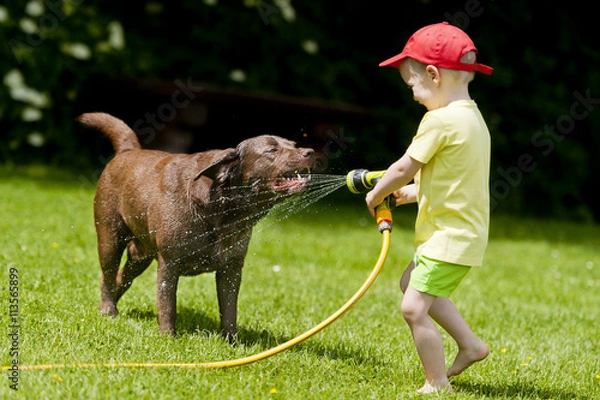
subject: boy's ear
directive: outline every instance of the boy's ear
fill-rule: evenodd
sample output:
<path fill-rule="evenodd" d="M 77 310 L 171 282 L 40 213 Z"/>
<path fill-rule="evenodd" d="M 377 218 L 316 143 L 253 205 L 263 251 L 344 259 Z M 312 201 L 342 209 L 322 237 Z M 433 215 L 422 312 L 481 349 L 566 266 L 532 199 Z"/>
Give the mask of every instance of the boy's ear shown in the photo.
<path fill-rule="evenodd" d="M 427 76 L 435 85 L 439 85 L 439 84 L 441 80 L 441 75 L 439 70 L 436 66 L 430 65 L 429 64 L 426 68 L 426 72 Z"/>

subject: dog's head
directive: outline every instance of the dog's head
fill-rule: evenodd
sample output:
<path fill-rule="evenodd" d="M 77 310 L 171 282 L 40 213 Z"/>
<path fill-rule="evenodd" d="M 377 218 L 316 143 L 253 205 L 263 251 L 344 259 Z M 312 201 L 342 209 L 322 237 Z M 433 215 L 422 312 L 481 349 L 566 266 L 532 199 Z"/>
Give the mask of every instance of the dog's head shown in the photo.
<path fill-rule="evenodd" d="M 201 176 L 206 176 L 219 185 L 231 187 L 238 186 L 246 188 L 253 192 L 268 193 L 285 196 L 306 191 L 310 185 L 310 173 L 321 166 L 312 149 L 306 148 L 297 148 L 294 142 L 277 136 L 269 135 L 264 135 L 245 140 L 234 149 L 229 150 L 224 155 L 202 171 L 196 175 L 196 180 Z"/>

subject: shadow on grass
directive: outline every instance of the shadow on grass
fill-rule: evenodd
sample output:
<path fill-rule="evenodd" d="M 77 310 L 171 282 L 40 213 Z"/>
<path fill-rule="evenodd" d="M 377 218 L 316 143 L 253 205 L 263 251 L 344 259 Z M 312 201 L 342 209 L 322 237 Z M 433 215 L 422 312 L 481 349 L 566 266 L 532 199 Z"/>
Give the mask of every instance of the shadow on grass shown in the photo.
<path fill-rule="evenodd" d="M 460 381 L 452 382 L 452 385 L 456 391 L 481 395 L 487 398 L 488 396 L 492 398 L 501 397 L 548 399 L 587 399 L 588 397 L 584 395 L 558 389 L 555 390 L 535 387 L 532 383 L 522 382 L 513 383 L 509 384 L 501 383 L 496 384 L 492 383 L 479 383 Z"/>
<path fill-rule="evenodd" d="M 184 335 L 204 334 L 209 335 L 218 335 L 220 331 L 220 321 L 199 310 L 183 307 L 178 311 L 177 320 L 177 332 L 179 336 Z M 316 342 L 311 343 L 309 338 L 288 350 L 294 351 L 306 351 L 322 358 L 341 360 L 349 360 L 357 364 L 381 365 L 383 362 L 378 362 L 372 358 L 367 358 L 357 350 L 350 349 L 346 346 L 331 346 Z M 288 341 L 295 337 L 276 335 L 265 329 L 258 330 L 245 328 L 244 326 L 238 326 L 238 340 L 240 345 L 261 347 L 265 351 Z M 156 313 L 152 310 L 130 309 L 122 316 L 143 320 L 156 320 Z"/>

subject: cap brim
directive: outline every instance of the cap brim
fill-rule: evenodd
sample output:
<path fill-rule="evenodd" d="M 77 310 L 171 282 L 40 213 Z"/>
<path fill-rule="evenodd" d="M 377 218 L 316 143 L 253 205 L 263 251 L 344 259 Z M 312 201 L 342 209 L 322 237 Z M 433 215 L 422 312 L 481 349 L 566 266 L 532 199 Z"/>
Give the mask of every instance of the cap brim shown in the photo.
<path fill-rule="evenodd" d="M 379 64 L 379 67 L 385 67 L 389 66 L 391 67 L 398 68 L 401 61 L 409 56 L 405 55 L 407 54 L 401 53 L 397 55 L 384 61 Z"/>

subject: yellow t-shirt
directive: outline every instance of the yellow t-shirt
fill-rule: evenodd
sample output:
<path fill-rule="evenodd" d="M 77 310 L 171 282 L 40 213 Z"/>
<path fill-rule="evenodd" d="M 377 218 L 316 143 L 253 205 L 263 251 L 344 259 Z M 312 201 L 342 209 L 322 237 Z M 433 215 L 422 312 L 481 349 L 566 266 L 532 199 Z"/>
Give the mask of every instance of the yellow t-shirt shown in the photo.
<path fill-rule="evenodd" d="M 418 213 L 415 226 L 415 248 L 416 254 L 443 261 L 470 266 L 481 266 L 488 240 L 489 210 L 490 135 L 485 122 L 475 102 L 471 100 L 458 100 L 445 107 L 427 112 L 423 118 L 407 152 L 410 157 L 425 164 L 415 176 L 418 206 Z"/>

